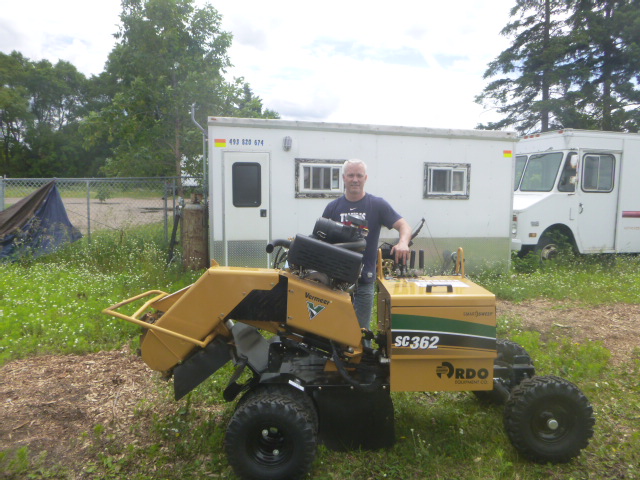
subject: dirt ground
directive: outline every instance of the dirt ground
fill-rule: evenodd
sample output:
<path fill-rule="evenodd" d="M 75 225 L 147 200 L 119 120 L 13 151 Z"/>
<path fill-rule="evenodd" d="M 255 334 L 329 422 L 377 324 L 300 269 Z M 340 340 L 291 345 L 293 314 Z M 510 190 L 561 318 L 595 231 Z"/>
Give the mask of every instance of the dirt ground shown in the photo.
<path fill-rule="evenodd" d="M 31 454 L 47 450 L 49 460 L 70 466 L 82 478 L 81 470 L 90 443 L 89 438 L 95 425 L 108 425 L 110 433 L 115 433 L 121 442 L 127 443 L 131 434 L 128 427 L 136 407 L 142 399 L 152 400 L 159 394 L 155 384 L 159 379 L 139 359 L 126 349 L 81 356 L 41 356 L 11 362 L 0 368 L 0 451 L 28 446 Z M 522 319 L 525 328 L 539 331 L 546 339 L 565 334 L 578 342 L 599 340 L 612 352 L 612 364 L 621 365 L 628 361 L 638 345 L 636 334 L 640 320 L 640 305 L 619 304 L 593 307 L 580 307 L 567 303 L 538 300 L 520 304 L 498 303 L 498 315 L 515 315 Z M 151 402 L 155 410 L 164 402 Z"/>
<path fill-rule="evenodd" d="M 154 223 L 164 222 L 165 210 L 170 220 L 173 216 L 173 201 L 170 197 L 166 205 L 164 200 L 160 198 L 136 198 L 119 197 L 110 198 L 105 201 L 92 200 L 87 204 L 87 198 L 62 198 L 70 222 L 83 234 L 87 234 L 90 225 L 91 232 L 104 229 L 109 229 L 113 230 L 127 228 Z M 7 197 L 4 205 L 12 205 L 18 202 L 20 198 Z"/>

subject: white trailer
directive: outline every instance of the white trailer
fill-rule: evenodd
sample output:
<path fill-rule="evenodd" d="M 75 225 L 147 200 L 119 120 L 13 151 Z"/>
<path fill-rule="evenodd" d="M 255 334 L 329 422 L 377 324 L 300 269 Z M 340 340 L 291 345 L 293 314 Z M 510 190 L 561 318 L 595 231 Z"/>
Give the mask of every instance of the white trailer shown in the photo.
<path fill-rule="evenodd" d="M 414 242 L 414 250 L 424 250 L 426 262 L 437 270 L 444 268 L 458 247 L 464 247 L 468 270 L 487 265 L 503 269 L 508 268 L 511 248 L 510 226 L 513 183 L 513 156 L 517 136 L 510 132 L 477 131 L 273 120 L 208 117 L 209 156 L 209 222 L 210 256 L 221 264 L 233 266 L 268 266 L 271 260 L 265 251 L 266 244 L 273 239 L 291 237 L 298 233 L 310 234 L 315 222 L 322 214 L 326 204 L 343 193 L 341 166 L 346 159 L 359 158 L 367 163 L 369 177 L 365 191 L 385 198 L 413 226 L 425 218 L 427 223 Z M 381 240 L 397 240 L 397 231 L 382 229 Z"/>
<path fill-rule="evenodd" d="M 640 253 L 640 195 L 637 185 L 640 174 L 640 135 L 636 134 L 577 130 L 550 132 L 524 137 L 517 145 L 512 233 L 514 249 L 526 253 L 535 249 L 543 258 L 550 258 L 558 254 L 558 242 L 566 238 L 579 253 Z"/>

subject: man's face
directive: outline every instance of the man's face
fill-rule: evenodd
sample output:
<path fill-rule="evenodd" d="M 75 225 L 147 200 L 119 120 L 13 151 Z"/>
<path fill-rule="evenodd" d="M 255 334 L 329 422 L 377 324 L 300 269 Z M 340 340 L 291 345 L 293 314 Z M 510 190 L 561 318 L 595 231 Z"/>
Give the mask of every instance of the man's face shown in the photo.
<path fill-rule="evenodd" d="M 362 164 L 351 164 L 346 167 L 343 177 L 344 184 L 347 194 L 351 196 L 359 196 L 363 194 L 364 190 L 364 186 L 368 177 Z"/>

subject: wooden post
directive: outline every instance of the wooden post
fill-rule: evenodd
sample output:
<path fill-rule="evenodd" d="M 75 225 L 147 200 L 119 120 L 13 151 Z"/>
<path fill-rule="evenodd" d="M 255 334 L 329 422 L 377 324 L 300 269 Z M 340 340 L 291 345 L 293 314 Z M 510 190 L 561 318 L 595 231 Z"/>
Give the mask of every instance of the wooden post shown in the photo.
<path fill-rule="evenodd" d="M 191 197 L 191 203 L 185 205 L 182 216 L 182 230 L 183 264 L 186 268 L 196 270 L 208 268 L 207 241 L 207 234 L 205 225 L 206 209 L 202 202 L 202 194 L 193 194 Z"/>

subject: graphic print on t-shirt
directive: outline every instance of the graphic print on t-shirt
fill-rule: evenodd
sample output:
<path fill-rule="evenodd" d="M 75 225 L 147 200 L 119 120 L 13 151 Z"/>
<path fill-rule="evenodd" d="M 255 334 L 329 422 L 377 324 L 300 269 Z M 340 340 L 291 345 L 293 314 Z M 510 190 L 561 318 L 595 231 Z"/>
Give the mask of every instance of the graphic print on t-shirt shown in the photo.
<path fill-rule="evenodd" d="M 340 222 L 344 224 L 351 225 L 351 221 L 347 217 L 352 217 L 359 220 L 367 222 L 366 221 L 366 212 L 353 212 L 351 211 L 347 213 L 341 213 L 340 216 Z"/>

